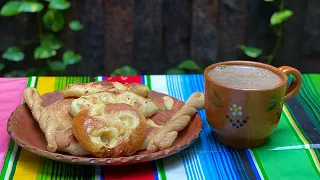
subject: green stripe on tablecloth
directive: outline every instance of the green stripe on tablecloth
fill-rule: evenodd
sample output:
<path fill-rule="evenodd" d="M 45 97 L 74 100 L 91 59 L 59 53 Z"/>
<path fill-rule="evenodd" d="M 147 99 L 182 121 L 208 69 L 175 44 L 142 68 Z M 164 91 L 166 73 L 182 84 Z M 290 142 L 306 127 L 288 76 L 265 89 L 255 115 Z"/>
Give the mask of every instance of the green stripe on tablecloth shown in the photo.
<path fill-rule="evenodd" d="M 320 112 L 319 114 L 320 108 L 320 103 L 319 96 L 317 96 L 317 92 L 315 86 L 313 84 L 312 80 L 307 77 L 309 76 L 303 76 L 307 78 L 304 78 L 303 85 L 300 92 L 301 92 L 301 95 L 308 101 L 306 101 L 313 111 L 319 120 L 320 116 Z"/>
<path fill-rule="evenodd" d="M 303 108 L 303 109 L 314 126 L 318 132 L 319 134 L 320 132 L 320 123 L 316 116 L 315 112 L 311 110 L 313 109 L 307 104 L 309 103 L 306 103 L 306 99 L 307 100 L 305 96 L 300 93 L 298 94 L 297 94 L 296 98 L 299 103 L 300 103 Z"/>
<path fill-rule="evenodd" d="M 262 146 L 252 149 L 261 171 L 265 179 L 281 179 L 302 179 L 293 172 L 304 172 L 308 174 L 310 179 L 313 177 L 318 179 L 318 171 L 315 171 L 313 161 L 310 161 L 309 155 L 310 155 L 307 149 L 291 150 L 271 150 L 277 147 L 290 146 L 303 145 L 303 143 L 299 136 L 291 124 L 286 114 L 282 112 L 282 116 L 277 129 L 266 144 Z M 283 176 L 278 177 L 276 176 L 282 173 L 279 173 L 280 169 L 283 173 Z"/>
<path fill-rule="evenodd" d="M 34 87 L 37 87 L 38 81 L 38 77 L 35 77 L 35 80 Z"/>
<path fill-rule="evenodd" d="M 63 163 L 56 163 L 56 170 L 57 168 L 56 173 L 56 178 L 60 180 L 61 178 L 59 177 L 64 175 L 60 172 L 62 172 L 61 169 L 61 164 Z"/>
<path fill-rule="evenodd" d="M 150 88 L 148 89 L 152 89 L 151 82 L 151 80 L 150 75 L 146 75 L 145 78 L 146 76 L 146 85 Z"/>
<path fill-rule="evenodd" d="M 160 159 L 161 160 L 157 160 L 157 165 L 159 169 L 160 173 L 161 180 L 166 180 L 167 179 L 166 176 L 165 172 L 164 167 L 163 161 Z"/>
<path fill-rule="evenodd" d="M 14 159 L 13 166 L 12 167 L 12 171 L 11 171 L 9 179 L 12 180 L 13 180 L 13 178 L 16 168 L 17 164 L 21 151 L 21 147 L 19 146 L 17 150 L 16 155 Z"/>
<path fill-rule="evenodd" d="M 288 105 L 287 108 L 293 119 L 298 127 L 305 138 L 307 140 L 308 144 L 312 144 L 312 142 L 304 131 L 301 127 L 299 123 L 293 113 L 290 107 Z M 306 152 L 313 167 L 316 173 L 317 173 L 320 179 L 320 173 L 318 169 L 316 164 L 315 163 L 316 159 L 313 159 L 313 158 L 309 150 L 307 149 L 305 149 Z M 320 157 L 318 156 L 318 152 L 317 150 L 315 151 L 316 155 L 317 156 Z M 314 157 L 316 158 L 318 158 L 316 157 Z"/>
<path fill-rule="evenodd" d="M 15 144 L 13 140 L 10 140 L 10 144 L 9 147 L 4 163 L 1 174 L 0 179 L 4 179 L 5 177 L 6 172 L 8 168 L 9 161 L 14 147 L 14 143 Z"/>
<path fill-rule="evenodd" d="M 304 81 L 303 85 L 300 91 L 301 95 L 305 100 L 306 98 L 306 102 L 310 107 L 317 117 L 318 118 L 320 117 L 319 112 L 319 107 L 318 107 L 320 103 L 319 102 L 317 98 L 313 96 L 313 92 L 311 92 L 312 86 L 309 86 L 308 82 L 306 82 Z"/>
<path fill-rule="evenodd" d="M 303 76 L 305 80 L 306 79 L 309 83 L 307 84 L 309 84 L 314 93 L 314 94 L 317 98 L 319 98 L 320 98 L 320 85 L 319 87 L 320 81 L 320 76 L 318 75 L 307 74 Z M 318 104 L 319 104 L 320 100 L 318 99 Z M 317 84 L 318 86 L 316 87 L 315 85 Z"/>
<path fill-rule="evenodd" d="M 44 163 L 43 164 L 44 159 L 43 161 L 44 158 L 40 158 L 39 161 L 38 171 L 36 179 L 39 180 L 45 180 L 46 178 L 44 176 L 44 168 L 39 166 L 42 165 L 43 167 Z"/>
<path fill-rule="evenodd" d="M 57 164 L 54 160 L 52 163 L 52 168 L 51 179 L 55 180 L 56 178 L 57 180 L 57 174 L 56 173 L 57 169 L 56 164 Z"/>
<path fill-rule="evenodd" d="M 320 118 L 320 102 L 319 97 L 320 99 L 319 91 L 320 87 L 318 90 L 317 87 L 313 84 L 320 84 L 320 77 L 318 74 L 317 76 L 311 75 L 304 75 L 303 78 L 303 84 L 300 93 L 297 97 L 298 100 L 303 107 L 304 111 L 307 113 L 308 117 L 312 122 L 319 134 L 320 130 L 320 124 L 319 120 Z M 318 150 L 314 151 L 318 159 L 320 158 L 320 155 Z M 308 140 L 311 144 L 313 143 L 309 138 Z"/>
<path fill-rule="evenodd" d="M 66 164 L 64 163 L 59 164 L 61 165 L 60 169 L 61 167 L 61 179 L 64 180 L 66 179 Z"/>

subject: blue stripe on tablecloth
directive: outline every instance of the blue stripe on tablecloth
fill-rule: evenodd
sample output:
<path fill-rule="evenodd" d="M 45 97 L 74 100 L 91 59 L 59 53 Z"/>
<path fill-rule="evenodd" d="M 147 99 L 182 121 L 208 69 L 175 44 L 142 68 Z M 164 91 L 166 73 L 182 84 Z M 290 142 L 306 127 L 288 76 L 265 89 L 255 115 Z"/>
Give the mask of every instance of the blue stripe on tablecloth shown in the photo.
<path fill-rule="evenodd" d="M 261 178 L 255 164 L 253 159 L 249 151 L 250 150 L 245 150 L 246 153 L 252 168 L 255 175 L 256 179 L 261 180 Z"/>
<path fill-rule="evenodd" d="M 145 75 L 141 75 L 141 84 L 147 85 L 147 83 L 145 81 L 146 76 Z"/>
<path fill-rule="evenodd" d="M 208 130 L 206 136 L 209 136 L 209 139 L 212 138 L 210 143 L 209 141 L 209 145 L 213 142 L 215 143 L 217 150 L 223 152 L 222 155 L 226 157 L 228 162 L 227 165 L 230 164 L 234 166 L 232 166 L 235 170 L 235 174 L 237 177 L 241 176 L 241 179 L 249 179 L 255 176 L 253 170 L 253 168 L 249 165 L 248 167 L 248 164 L 250 164 L 249 160 L 246 155 L 242 154 L 240 154 L 241 150 L 239 151 L 235 149 L 231 148 L 229 148 L 218 142 L 214 139 L 213 133 L 211 128 L 209 124 L 207 123 L 205 113 L 203 110 L 200 114 L 203 119 L 204 121 L 205 119 L 206 124 L 205 128 Z M 199 88 L 193 90 L 193 91 L 197 91 L 204 92 L 204 76 L 202 75 L 192 75 L 188 77 L 192 78 L 189 80 L 192 85 L 193 82 L 198 83 L 195 85 L 191 87 L 197 87 Z"/>
<path fill-rule="evenodd" d="M 207 122 L 206 119 L 206 115 L 203 109 L 200 113 L 201 116 L 204 121 L 204 137 L 211 137 L 209 141 L 207 141 L 208 146 L 197 146 L 201 148 L 200 151 L 210 152 L 210 154 L 206 153 L 204 154 L 203 158 L 208 159 L 208 155 L 210 161 L 210 157 L 217 159 L 218 162 L 223 162 L 217 167 L 219 167 L 218 171 L 220 172 L 222 168 L 224 171 L 226 167 L 231 167 L 232 171 L 225 171 L 225 176 L 222 171 L 223 178 L 224 177 L 230 177 L 226 179 L 230 179 L 232 176 L 232 179 L 238 179 L 239 177 L 236 170 L 235 165 L 232 159 L 231 153 L 227 151 L 229 150 L 221 144 L 217 142 L 214 138 L 212 130 L 210 126 Z M 188 76 L 181 76 L 184 80 L 184 84 L 188 85 L 192 88 L 189 89 L 188 96 L 194 92 L 204 92 L 204 80 L 202 75 L 192 75 Z M 215 147 L 211 146 L 212 142 L 214 142 Z M 209 161 L 209 163 L 213 163 L 211 162 Z"/>
<path fill-rule="evenodd" d="M 204 110 L 200 110 L 202 111 L 197 111 L 203 120 L 203 130 L 201 134 L 199 139 L 194 144 L 184 151 L 182 153 L 183 157 L 184 165 L 186 169 L 188 179 L 232 179 L 240 179 L 239 175 L 235 167 L 235 164 L 230 153 L 227 148 L 223 145 L 215 141 L 211 128 L 206 121 Z M 192 93 L 197 91 L 204 92 L 204 86 L 203 76 L 199 75 L 167 75 L 167 83 L 168 91 L 169 95 L 173 96 L 179 99 L 179 100 L 186 101 L 187 99 Z"/>
<path fill-rule="evenodd" d="M 154 180 L 159 180 L 157 168 L 157 161 L 153 161 L 152 163 L 154 178 Z"/>
<path fill-rule="evenodd" d="M 168 90 L 168 95 L 172 96 L 180 100 L 181 98 L 180 93 L 175 93 L 178 92 L 174 90 L 178 87 L 175 87 L 176 83 L 174 83 L 174 81 L 171 77 L 173 76 L 169 75 L 167 76 L 166 77 L 166 82 Z M 186 163 L 185 162 L 185 158 L 182 156 L 184 164 L 185 171 L 188 179 L 191 179 L 193 177 L 193 173 L 191 167 L 190 169 L 190 164 Z"/>
<path fill-rule="evenodd" d="M 188 179 L 202 179 L 203 177 L 202 173 L 201 172 L 202 168 L 200 168 L 198 163 L 196 163 L 196 158 L 184 153 L 181 153 L 185 169 L 186 174 Z M 180 89 L 181 88 L 177 78 L 174 78 L 174 76 L 166 76 L 166 81 L 168 90 L 168 94 L 181 100 L 183 100 L 184 99 Z"/>

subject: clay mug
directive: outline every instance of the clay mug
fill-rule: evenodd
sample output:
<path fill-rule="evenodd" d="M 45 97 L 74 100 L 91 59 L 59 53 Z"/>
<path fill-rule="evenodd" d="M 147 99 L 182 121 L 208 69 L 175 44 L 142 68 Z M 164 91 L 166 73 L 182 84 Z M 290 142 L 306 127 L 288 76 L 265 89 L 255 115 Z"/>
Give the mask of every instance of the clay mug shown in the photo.
<path fill-rule="evenodd" d="M 263 145 L 276 129 L 280 119 L 284 102 L 296 95 L 301 86 L 302 80 L 301 73 L 296 69 L 288 66 L 284 66 L 277 68 L 267 64 L 249 61 L 236 61 L 226 61 L 210 65 L 204 70 L 205 84 L 205 109 L 207 120 L 211 127 L 213 128 L 214 136 L 218 141 L 230 147 L 237 148 L 251 148 Z M 270 89 L 256 90 L 258 89 L 246 89 L 232 88 L 218 83 L 208 76 L 208 72 L 217 66 L 224 66 L 226 65 L 238 65 L 253 66 L 267 69 L 278 75 L 283 80 L 280 84 L 274 88 Z M 288 79 L 287 74 L 293 75 L 293 80 L 287 88 Z"/>

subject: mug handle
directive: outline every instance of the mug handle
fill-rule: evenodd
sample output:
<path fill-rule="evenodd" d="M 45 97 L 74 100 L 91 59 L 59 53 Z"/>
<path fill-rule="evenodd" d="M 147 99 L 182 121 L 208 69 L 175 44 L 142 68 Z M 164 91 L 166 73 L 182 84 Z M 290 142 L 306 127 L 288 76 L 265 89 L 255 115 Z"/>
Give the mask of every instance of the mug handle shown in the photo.
<path fill-rule="evenodd" d="M 282 66 L 278 68 L 279 70 L 288 75 L 289 74 L 293 75 L 294 77 L 287 90 L 285 96 L 284 101 L 287 101 L 293 97 L 297 94 L 301 86 L 302 82 L 302 76 L 300 72 L 296 69 L 292 67 L 288 66 Z"/>

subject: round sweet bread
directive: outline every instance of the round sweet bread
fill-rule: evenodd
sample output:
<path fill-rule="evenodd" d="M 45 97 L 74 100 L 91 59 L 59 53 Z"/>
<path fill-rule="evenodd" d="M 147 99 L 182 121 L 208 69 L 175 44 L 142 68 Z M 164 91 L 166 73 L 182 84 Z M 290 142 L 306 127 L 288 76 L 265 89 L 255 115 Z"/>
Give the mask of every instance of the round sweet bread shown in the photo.
<path fill-rule="evenodd" d="M 147 127 L 146 120 L 143 114 L 136 107 L 122 103 L 117 103 L 113 104 L 105 104 L 103 113 L 96 116 L 89 116 L 89 110 L 84 110 L 80 112 L 74 117 L 72 126 L 74 135 L 79 142 L 93 155 L 97 157 L 103 157 L 107 158 L 133 155 L 142 145 L 146 135 Z"/>

